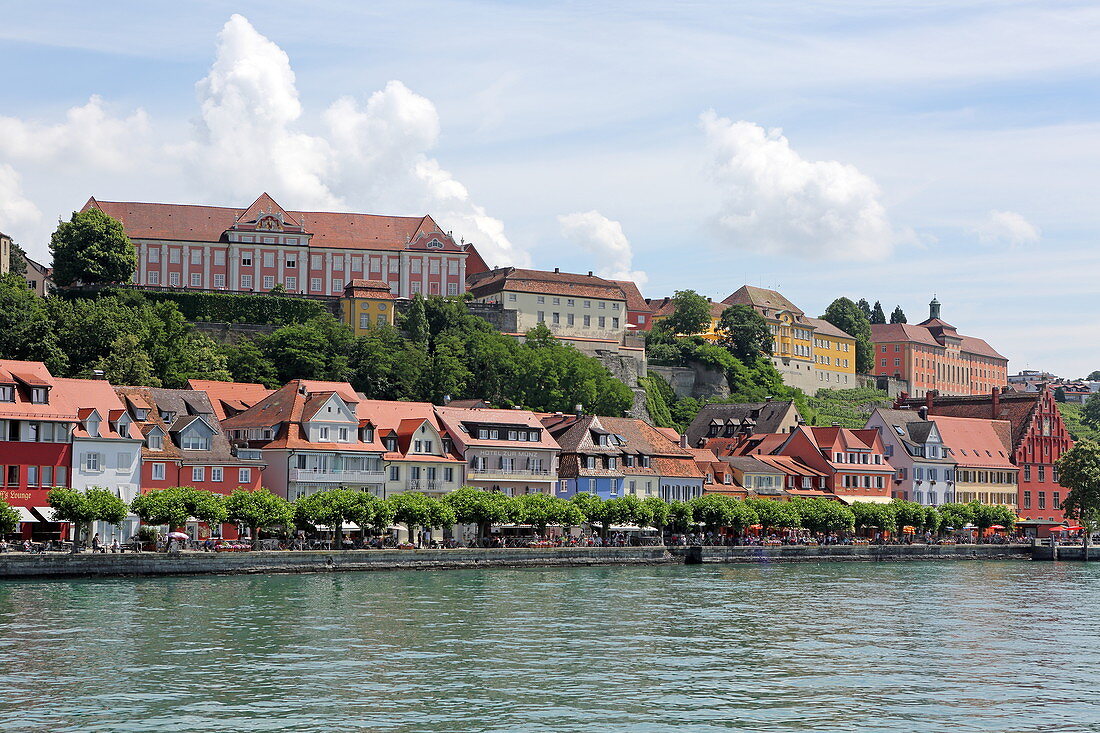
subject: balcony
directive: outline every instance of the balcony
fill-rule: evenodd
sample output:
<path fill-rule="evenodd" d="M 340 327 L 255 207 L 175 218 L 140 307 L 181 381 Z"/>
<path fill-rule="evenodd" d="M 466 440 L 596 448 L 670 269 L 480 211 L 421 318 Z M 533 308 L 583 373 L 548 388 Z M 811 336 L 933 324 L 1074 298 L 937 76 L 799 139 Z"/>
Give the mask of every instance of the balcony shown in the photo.
<path fill-rule="evenodd" d="M 550 469 L 517 469 L 495 468 L 467 468 L 467 477 L 477 480 L 519 480 L 528 479 L 549 481 L 556 479 Z"/>
<path fill-rule="evenodd" d="M 344 483 L 346 484 L 377 483 L 382 481 L 384 477 L 384 471 L 380 468 L 376 470 L 335 470 L 313 469 L 290 469 L 290 480 L 300 482 Z"/>
<path fill-rule="evenodd" d="M 238 448 L 236 454 L 237 458 L 241 460 L 256 461 L 262 460 L 262 451 L 258 449 L 252 449 Z"/>
<path fill-rule="evenodd" d="M 407 482 L 407 491 L 442 491 L 445 487 L 445 482 L 437 480 L 411 479 Z"/>

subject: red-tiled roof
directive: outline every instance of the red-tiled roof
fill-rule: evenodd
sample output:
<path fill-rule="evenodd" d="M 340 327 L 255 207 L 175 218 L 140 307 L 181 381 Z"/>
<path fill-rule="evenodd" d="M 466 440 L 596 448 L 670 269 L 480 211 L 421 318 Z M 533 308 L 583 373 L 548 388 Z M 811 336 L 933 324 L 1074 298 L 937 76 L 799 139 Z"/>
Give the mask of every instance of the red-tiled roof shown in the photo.
<path fill-rule="evenodd" d="M 651 313 L 652 309 L 642 295 L 637 285 L 634 281 L 624 280 L 610 280 L 615 284 L 619 286 L 624 294 L 627 302 L 626 307 L 628 311 L 633 311 L 645 313 Z"/>
<path fill-rule="evenodd" d="M 752 286 L 744 285 L 721 302 L 727 305 L 747 305 L 759 309 L 766 309 L 770 311 L 786 310 L 802 316 L 804 312 L 777 291 Z"/>
<path fill-rule="evenodd" d="M 892 343 L 907 342 L 943 348 L 931 331 L 922 324 L 915 325 L 909 324 L 872 324 L 872 343 Z M 953 333 L 961 340 L 959 351 L 989 358 L 1008 360 L 1000 354 L 982 339 Z M 953 331 L 953 327 L 948 326 L 949 329 Z"/>
<path fill-rule="evenodd" d="M 803 321 L 813 328 L 817 334 L 819 334 L 836 338 L 854 339 L 854 337 L 826 320 L 809 317 L 805 317 Z"/>
<path fill-rule="evenodd" d="M 226 406 L 230 407 L 236 412 L 242 411 L 262 400 L 274 391 L 261 384 L 250 383 L 225 382 L 210 380 L 189 379 L 188 388 L 192 390 L 205 392 L 210 400 L 215 414 L 219 420 L 227 420 Z"/>
<path fill-rule="evenodd" d="M 483 297 L 503 291 L 556 295 L 564 297 L 582 297 L 626 301 L 626 295 L 616 282 L 593 275 L 535 270 L 506 267 L 468 276 L 467 285 L 470 292 L 476 297 Z"/>
<path fill-rule="evenodd" d="M 952 457 L 960 468 L 973 467 L 1006 470 L 1013 470 L 1017 467 L 1010 461 L 1011 442 L 1009 422 L 1002 420 L 996 420 L 950 417 L 937 415 L 932 418 L 944 443 L 952 452 Z"/>
<path fill-rule="evenodd" d="M 15 402 L 0 402 L 0 418 L 41 419 L 75 421 L 80 404 L 72 390 L 52 388 L 48 391 L 47 404 L 31 403 L 27 387 L 15 386 Z M 15 385 L 19 382 L 26 384 L 35 383 L 44 386 L 52 385 L 55 381 L 44 363 L 13 360 L 0 360 L 0 383 Z"/>
<path fill-rule="evenodd" d="M 967 418 L 1006 420 L 1011 426 L 1011 444 L 1014 451 L 1025 437 L 1042 397 L 1043 392 L 1015 392 L 998 394 L 997 407 L 994 415 L 993 399 L 992 395 L 959 396 L 938 396 L 933 398 L 929 415 L 934 420 L 940 416 Z M 899 406 L 904 405 L 915 411 L 926 404 L 926 398 L 911 398 L 897 401 Z"/>

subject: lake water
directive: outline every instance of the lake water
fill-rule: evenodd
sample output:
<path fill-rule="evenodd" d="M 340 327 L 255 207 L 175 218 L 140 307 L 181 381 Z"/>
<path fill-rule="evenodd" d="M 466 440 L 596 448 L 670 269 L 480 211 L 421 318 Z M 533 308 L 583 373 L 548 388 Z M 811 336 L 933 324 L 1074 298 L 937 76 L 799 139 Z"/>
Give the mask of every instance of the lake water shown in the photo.
<path fill-rule="evenodd" d="M 13 582 L 0 582 L 0 731 L 727 731 L 1100 731 L 1100 565 L 976 561 L 958 562 L 626 567 Z"/>

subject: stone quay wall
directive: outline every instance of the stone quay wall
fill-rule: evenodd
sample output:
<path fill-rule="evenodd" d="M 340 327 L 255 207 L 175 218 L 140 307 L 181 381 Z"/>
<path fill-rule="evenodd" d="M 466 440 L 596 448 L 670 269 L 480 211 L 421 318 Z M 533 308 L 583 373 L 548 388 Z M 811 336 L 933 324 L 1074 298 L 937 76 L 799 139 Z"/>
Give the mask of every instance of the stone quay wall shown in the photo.
<path fill-rule="evenodd" d="M 871 561 L 1030 558 L 1031 545 L 913 545 L 909 546 L 741 547 L 666 547 L 586 548 L 318 551 L 288 551 L 229 553 L 147 553 L 129 554 L 31 555 L 19 552 L 0 555 L 0 579 L 215 574 L 285 573 L 505 567 L 800 562 L 827 561 Z"/>

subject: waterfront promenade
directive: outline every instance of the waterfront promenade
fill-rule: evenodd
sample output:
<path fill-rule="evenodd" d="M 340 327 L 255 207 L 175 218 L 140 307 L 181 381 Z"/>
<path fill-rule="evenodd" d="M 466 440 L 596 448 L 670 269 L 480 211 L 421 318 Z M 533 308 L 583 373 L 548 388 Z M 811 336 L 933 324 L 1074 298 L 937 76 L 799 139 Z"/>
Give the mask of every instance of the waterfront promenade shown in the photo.
<path fill-rule="evenodd" d="M 12 553 L 0 555 L 0 578 L 118 576 L 141 576 L 219 574 L 291 573 L 494 567 L 748 563 L 842 561 L 962 560 L 967 559 L 1030 558 L 1031 546 L 1018 544 L 944 545 L 913 545 L 741 546 L 700 547 L 696 546 L 423 549 L 415 550 L 285 551 L 263 551 L 240 553 L 207 553 L 203 552 L 69 555 Z"/>

